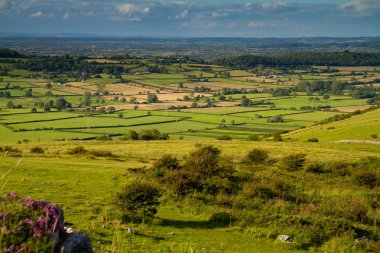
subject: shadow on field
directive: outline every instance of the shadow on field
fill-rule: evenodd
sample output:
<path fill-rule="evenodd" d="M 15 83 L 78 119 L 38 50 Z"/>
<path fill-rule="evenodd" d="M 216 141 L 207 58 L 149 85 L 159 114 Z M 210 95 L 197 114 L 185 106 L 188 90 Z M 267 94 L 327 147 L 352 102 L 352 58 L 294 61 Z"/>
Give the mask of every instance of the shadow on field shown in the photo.
<path fill-rule="evenodd" d="M 138 232 L 135 232 L 134 235 L 137 236 L 151 239 L 157 241 L 161 241 L 166 239 L 164 237 L 156 236 L 149 235 Z"/>
<path fill-rule="evenodd" d="M 225 227 L 225 225 L 223 225 L 208 221 L 185 221 L 181 220 L 165 219 L 161 219 L 162 221 L 162 226 L 168 226 L 178 228 L 198 228 L 211 229 L 221 227 Z"/>

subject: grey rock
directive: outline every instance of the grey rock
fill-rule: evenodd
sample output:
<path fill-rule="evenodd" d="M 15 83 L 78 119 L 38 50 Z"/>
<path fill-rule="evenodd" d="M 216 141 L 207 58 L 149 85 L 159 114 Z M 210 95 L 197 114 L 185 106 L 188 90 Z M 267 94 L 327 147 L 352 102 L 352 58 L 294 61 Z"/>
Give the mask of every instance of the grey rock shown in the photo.
<path fill-rule="evenodd" d="M 285 243 L 292 243 L 292 240 L 289 236 L 285 235 L 281 234 L 283 235 L 279 235 L 277 238 L 282 242 Z"/>
<path fill-rule="evenodd" d="M 69 235 L 69 236 L 61 246 L 60 244 L 59 251 L 57 252 L 64 253 L 92 253 L 94 252 L 91 245 L 91 241 L 89 237 L 86 234 L 82 233 L 73 233 Z"/>

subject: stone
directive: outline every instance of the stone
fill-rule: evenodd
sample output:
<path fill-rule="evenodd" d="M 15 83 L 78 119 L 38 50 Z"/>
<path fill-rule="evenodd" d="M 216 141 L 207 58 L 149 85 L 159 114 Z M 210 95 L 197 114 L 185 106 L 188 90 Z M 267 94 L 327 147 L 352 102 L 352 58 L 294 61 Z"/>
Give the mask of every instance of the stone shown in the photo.
<path fill-rule="evenodd" d="M 281 242 L 286 243 L 292 243 L 292 238 L 291 240 L 290 236 L 284 235 L 280 235 L 277 237 Z"/>
<path fill-rule="evenodd" d="M 86 234 L 82 233 L 71 233 L 67 238 L 60 246 L 58 252 L 63 253 L 92 253 L 94 252 L 91 245 L 91 241 L 89 237 Z"/>

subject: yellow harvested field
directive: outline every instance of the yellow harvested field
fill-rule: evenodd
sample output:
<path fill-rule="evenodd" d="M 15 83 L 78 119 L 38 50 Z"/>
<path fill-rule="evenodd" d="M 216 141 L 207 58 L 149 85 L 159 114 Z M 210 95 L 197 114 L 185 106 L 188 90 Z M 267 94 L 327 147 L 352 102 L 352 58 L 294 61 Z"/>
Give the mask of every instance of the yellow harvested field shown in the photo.
<path fill-rule="evenodd" d="M 184 96 L 189 96 L 190 98 L 190 93 L 170 93 L 168 94 L 159 94 L 157 95 L 160 101 L 176 101 L 178 99 L 183 99 Z M 207 94 L 203 93 L 204 94 L 198 93 L 194 93 L 194 96 L 203 96 L 208 97 L 212 96 L 211 94 Z"/>
<path fill-rule="evenodd" d="M 334 108 L 342 112 L 353 112 L 359 110 L 363 110 L 367 109 L 372 106 L 370 105 L 361 105 L 357 106 L 352 106 L 338 107 Z"/>
<path fill-rule="evenodd" d="M 215 103 L 217 106 L 224 107 L 232 107 L 237 106 L 235 105 L 239 103 L 237 102 L 232 102 L 224 101 L 220 101 Z"/>
<path fill-rule="evenodd" d="M 82 89 L 77 87 L 67 86 L 65 87 L 57 88 L 56 90 L 62 91 L 74 94 L 78 94 L 82 95 L 86 92 L 88 92 L 88 90 Z"/>
<path fill-rule="evenodd" d="M 154 93 L 156 92 L 156 90 L 135 86 L 128 84 L 123 84 L 119 83 L 121 84 L 110 84 L 106 85 L 106 87 L 109 91 L 111 93 L 122 93 L 122 94 L 127 96 L 132 95 L 145 94 L 149 92 Z"/>
<path fill-rule="evenodd" d="M 163 110 L 173 106 L 185 106 L 190 107 L 192 103 L 193 102 L 180 101 L 176 101 L 174 102 L 157 103 L 153 104 L 131 104 L 115 105 L 111 105 L 117 110 L 126 110 L 126 109 L 130 110 L 135 109 L 135 106 L 137 106 L 137 110 Z M 205 104 L 203 103 L 199 103 L 200 106 L 202 106 Z"/>
<path fill-rule="evenodd" d="M 194 83 L 185 83 L 184 86 L 185 87 L 192 89 L 196 88 L 194 87 L 199 87 L 203 86 L 209 88 L 211 88 L 213 91 L 222 89 L 223 88 L 233 88 L 240 89 L 242 88 L 251 89 L 255 87 L 254 85 L 247 85 L 233 84 L 218 82 L 196 82 Z M 178 87 L 178 85 L 175 86 Z"/>
<path fill-rule="evenodd" d="M 380 87 L 380 83 L 376 83 L 371 86 L 375 87 Z"/>

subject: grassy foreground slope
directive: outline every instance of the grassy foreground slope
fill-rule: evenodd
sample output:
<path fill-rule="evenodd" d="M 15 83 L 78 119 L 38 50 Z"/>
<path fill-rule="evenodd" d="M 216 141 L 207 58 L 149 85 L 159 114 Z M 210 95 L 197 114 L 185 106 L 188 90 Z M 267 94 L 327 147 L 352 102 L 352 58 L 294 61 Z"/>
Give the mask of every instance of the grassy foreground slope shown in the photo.
<path fill-rule="evenodd" d="M 164 154 L 171 154 L 181 159 L 194 149 L 195 141 L 107 142 L 97 142 L 41 142 L 13 145 L 18 151 L 12 157 L 10 153 L 0 153 L 0 193 L 16 192 L 23 196 L 29 196 L 46 199 L 64 208 L 67 225 L 77 231 L 87 232 L 91 237 L 97 252 L 299 252 L 294 246 L 278 243 L 275 239 L 279 233 L 295 233 L 291 225 L 288 229 L 281 228 L 281 220 L 290 218 L 294 221 L 300 218 L 311 219 L 317 218 L 319 205 L 328 213 L 332 201 L 340 201 L 338 206 L 356 201 L 356 205 L 362 206 L 362 201 L 366 201 L 377 193 L 378 188 L 372 190 L 351 185 L 351 177 L 333 176 L 335 172 L 320 175 L 302 171 L 289 172 L 270 166 L 262 167 L 241 167 L 246 173 L 254 175 L 260 186 L 264 182 L 270 183 L 274 177 L 289 181 L 305 199 L 314 198 L 313 203 L 291 202 L 281 199 L 265 200 L 252 197 L 252 203 L 257 203 L 246 211 L 246 216 L 261 218 L 269 214 L 268 219 L 279 222 L 270 226 L 254 225 L 244 226 L 237 224 L 222 226 L 215 226 L 209 223 L 209 218 L 216 213 L 226 211 L 234 211 L 219 205 L 199 205 L 192 197 L 181 202 L 174 201 L 169 193 L 165 192 L 157 216 L 160 217 L 151 224 L 133 225 L 138 233 L 132 235 L 127 233 L 127 226 L 119 221 L 117 212 L 112 204 L 116 193 L 128 182 L 143 175 L 140 169 L 148 171 L 154 161 Z M 305 153 L 309 162 L 319 161 L 330 162 L 339 161 L 347 157 L 353 162 L 369 156 L 380 157 L 380 151 L 376 145 L 364 144 L 260 142 L 234 141 L 226 142 L 202 141 L 202 143 L 217 146 L 224 155 L 228 155 L 230 164 L 236 164 L 253 148 L 265 149 L 273 159 L 278 159 L 290 153 Z M 85 150 L 111 151 L 114 156 L 100 157 L 89 154 L 72 155 L 67 152 L 77 146 L 83 146 Z M 340 246 L 338 237 L 322 245 L 326 252 L 339 252 L 330 250 Z M 360 220 L 353 220 L 353 226 L 362 229 L 372 226 L 375 236 L 379 231 L 370 223 L 360 226 Z M 45 148 L 44 154 L 31 153 L 31 149 L 36 146 Z M 370 219 L 378 214 L 367 213 Z M 228 199 L 229 203 L 239 200 Z M 348 205 L 347 211 L 351 210 Z"/>
<path fill-rule="evenodd" d="M 305 141 L 311 138 L 316 138 L 321 141 L 329 141 L 352 140 L 359 140 L 380 141 L 380 109 L 378 109 L 341 121 L 339 121 L 323 125 L 319 125 L 308 128 L 295 131 L 284 135 L 285 139 Z"/>

